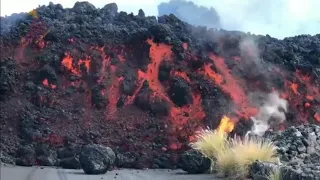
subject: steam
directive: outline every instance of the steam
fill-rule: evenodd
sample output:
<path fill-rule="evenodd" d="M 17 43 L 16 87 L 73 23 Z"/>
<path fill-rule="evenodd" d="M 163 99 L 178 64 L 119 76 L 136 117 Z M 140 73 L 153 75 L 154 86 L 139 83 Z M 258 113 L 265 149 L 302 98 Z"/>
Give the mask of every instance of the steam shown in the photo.
<path fill-rule="evenodd" d="M 263 135 L 270 127 L 275 128 L 279 127 L 280 124 L 286 120 L 285 112 L 286 113 L 287 112 L 288 104 L 286 100 L 281 98 L 277 92 L 273 92 L 273 93 L 268 94 L 266 99 L 262 106 L 259 108 L 259 112 L 256 117 L 252 117 L 252 119 L 254 123 L 252 128 L 251 133 L 259 135 Z"/>
<path fill-rule="evenodd" d="M 260 93 L 256 93 L 257 97 L 253 97 L 252 101 L 259 107 L 259 111 L 257 115 L 252 118 L 254 124 L 250 132 L 251 133 L 259 135 L 263 135 L 269 128 L 277 129 L 280 125 L 280 124 L 286 120 L 285 114 L 288 109 L 288 105 L 286 100 L 281 98 L 278 92 L 273 92 L 269 94 Z M 243 63 L 246 70 L 250 75 L 259 75 L 259 77 L 264 77 L 264 80 L 269 80 L 268 76 L 268 72 L 264 70 L 271 64 L 265 64 L 263 60 L 260 58 L 260 54 L 259 49 L 254 39 L 246 37 L 239 44 L 240 53 L 242 58 Z"/>

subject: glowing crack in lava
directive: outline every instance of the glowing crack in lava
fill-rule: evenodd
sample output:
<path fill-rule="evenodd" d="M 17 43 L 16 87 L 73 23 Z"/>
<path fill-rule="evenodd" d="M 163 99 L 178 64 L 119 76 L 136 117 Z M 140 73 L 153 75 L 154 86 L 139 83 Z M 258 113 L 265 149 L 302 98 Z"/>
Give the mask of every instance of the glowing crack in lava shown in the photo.
<path fill-rule="evenodd" d="M 138 83 L 139 85 L 133 96 L 129 97 L 126 104 L 131 104 L 142 87 L 144 81 L 148 81 L 150 89 L 152 89 L 153 93 L 152 98 L 156 97 L 168 101 L 171 107 L 170 110 L 170 116 L 172 132 L 173 135 L 169 147 L 171 149 L 179 149 L 181 146 L 181 144 L 177 143 L 176 136 L 178 136 L 180 130 L 182 130 L 187 123 L 193 120 L 201 121 L 205 116 L 205 114 L 202 105 L 202 100 L 200 94 L 193 93 L 193 103 L 182 107 L 177 107 L 171 100 L 167 94 L 165 88 L 159 80 L 159 68 L 163 60 L 167 60 L 171 62 L 173 53 L 170 46 L 163 44 L 156 44 L 150 39 L 146 41 L 151 45 L 149 55 L 151 59 L 151 63 L 149 64 L 146 72 L 139 70 L 138 73 Z M 176 75 L 182 77 L 189 82 L 191 81 L 185 72 L 177 72 L 171 72 L 171 76 Z"/>
<path fill-rule="evenodd" d="M 120 88 L 121 82 L 125 79 L 121 76 L 122 77 L 118 77 L 116 76 L 117 66 L 115 65 L 111 65 L 111 58 L 107 56 L 105 52 L 104 51 L 105 47 L 97 48 L 93 48 L 90 49 L 95 49 L 99 51 L 101 54 L 103 60 L 102 61 L 102 65 L 100 71 L 100 76 L 98 80 L 97 81 L 98 84 L 102 84 L 102 83 L 106 78 L 106 73 L 107 71 L 111 72 L 107 75 L 110 75 L 111 81 L 110 88 L 109 88 L 107 93 L 109 101 L 109 103 L 107 107 L 108 110 L 106 114 L 107 119 L 111 119 L 114 114 L 117 110 L 117 103 L 120 97 Z M 117 55 L 121 63 L 125 63 L 125 58 L 121 55 Z M 102 95 L 105 95 L 106 90 L 102 90 Z"/>
<path fill-rule="evenodd" d="M 56 88 L 56 85 L 52 84 L 49 83 L 48 79 L 44 79 L 42 82 L 43 85 L 47 87 L 51 87 L 49 88 L 54 89 Z"/>
<path fill-rule="evenodd" d="M 258 109 L 250 104 L 244 89 L 241 86 L 239 80 L 238 80 L 232 76 L 229 69 L 225 63 L 223 58 L 212 54 L 209 57 L 213 62 L 220 74 L 219 74 L 213 70 L 212 71 L 211 65 L 213 64 L 206 64 L 204 68 L 205 74 L 211 78 L 222 90 L 230 95 L 238 109 L 237 112 L 239 116 L 246 118 L 244 119 L 248 119 L 251 117 L 256 115 L 258 111 Z"/>
<path fill-rule="evenodd" d="M 122 80 L 123 82 L 123 77 L 118 77 L 120 78 L 114 77 L 114 75 L 116 72 L 116 66 L 111 65 L 111 72 L 113 76 L 112 79 L 112 84 L 109 90 L 109 99 L 110 101 L 108 107 L 109 111 L 111 114 L 117 111 L 117 103 L 120 97 L 120 93 L 119 90 L 121 82 Z"/>
<path fill-rule="evenodd" d="M 281 97 L 289 101 L 292 106 L 295 107 L 296 111 L 295 114 L 299 120 L 305 122 L 309 122 L 309 119 L 313 117 L 317 122 L 320 122 L 319 112 L 320 88 L 315 84 L 310 76 L 306 74 L 304 74 L 298 70 L 294 73 L 294 77 L 292 81 L 286 80 L 285 83 L 286 87 L 288 87 L 281 95 Z M 314 114 L 309 113 L 313 111 L 308 111 L 308 109 L 315 110 Z"/>
<path fill-rule="evenodd" d="M 65 56 L 62 61 L 62 65 L 74 74 L 80 77 L 82 76 L 81 73 L 81 66 L 84 65 L 86 69 L 86 72 L 89 73 L 90 69 L 91 60 L 88 56 L 86 60 L 79 59 L 78 63 L 75 65 L 74 59 L 72 58 L 70 54 L 66 53 Z"/>

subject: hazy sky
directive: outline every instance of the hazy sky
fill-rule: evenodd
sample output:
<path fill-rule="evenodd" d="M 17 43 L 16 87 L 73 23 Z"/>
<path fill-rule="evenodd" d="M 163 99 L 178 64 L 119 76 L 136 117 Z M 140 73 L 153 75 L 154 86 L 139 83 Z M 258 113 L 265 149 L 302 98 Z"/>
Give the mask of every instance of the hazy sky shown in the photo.
<path fill-rule="evenodd" d="M 222 0 L 191 0 L 197 4 L 205 6 L 210 6 L 214 7 L 220 16 L 224 28 L 231 30 L 249 31 L 256 34 L 269 34 L 272 36 L 280 38 L 287 36 L 291 36 L 299 34 L 313 34 L 320 33 L 320 14 L 319 10 L 320 4 L 320 0 Z M 119 10 L 137 13 L 141 7 L 147 15 L 157 15 L 157 5 L 161 2 L 166 2 L 169 0 L 88 0 L 97 7 L 101 7 L 106 4 L 111 2 L 115 2 L 118 4 Z M 32 9 L 38 5 L 49 5 L 50 0 L 6 0 L 1 0 L 1 16 L 8 15 L 15 12 L 26 12 Z M 77 0 L 51 0 L 53 3 L 59 3 L 63 5 L 63 7 L 72 7 Z"/>

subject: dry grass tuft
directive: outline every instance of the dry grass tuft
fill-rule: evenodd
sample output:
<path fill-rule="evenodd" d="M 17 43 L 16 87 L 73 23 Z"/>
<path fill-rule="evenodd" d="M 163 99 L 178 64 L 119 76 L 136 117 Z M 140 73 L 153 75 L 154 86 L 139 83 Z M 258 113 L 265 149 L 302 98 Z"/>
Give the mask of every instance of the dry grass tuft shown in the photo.
<path fill-rule="evenodd" d="M 194 149 L 199 151 L 204 155 L 209 158 L 213 158 L 219 156 L 217 155 L 223 152 L 228 148 L 227 141 L 227 134 L 213 130 L 202 130 L 197 136 L 197 141 L 193 143 L 191 143 L 191 147 Z"/>
<path fill-rule="evenodd" d="M 192 148 L 199 150 L 203 154 L 208 157 L 213 161 L 214 167 L 211 167 L 221 174 L 225 176 L 238 177 L 236 178 L 242 177 L 247 175 L 249 166 L 255 161 L 257 160 L 265 162 L 277 162 L 276 149 L 272 142 L 268 140 L 260 138 L 252 138 L 246 137 L 243 139 L 236 137 L 229 139 L 227 138 L 227 134 L 214 131 L 206 130 L 201 132 L 199 136 L 197 141 L 191 144 Z"/>
<path fill-rule="evenodd" d="M 270 140 L 254 137 L 249 138 L 247 135 L 244 139 L 241 139 L 236 137 L 231 140 L 231 147 L 232 149 L 236 154 L 238 160 L 241 165 L 247 165 L 252 163 L 257 160 L 265 162 L 277 162 L 278 160 L 277 155 L 276 157 L 277 150 L 276 152 L 276 147 Z"/>

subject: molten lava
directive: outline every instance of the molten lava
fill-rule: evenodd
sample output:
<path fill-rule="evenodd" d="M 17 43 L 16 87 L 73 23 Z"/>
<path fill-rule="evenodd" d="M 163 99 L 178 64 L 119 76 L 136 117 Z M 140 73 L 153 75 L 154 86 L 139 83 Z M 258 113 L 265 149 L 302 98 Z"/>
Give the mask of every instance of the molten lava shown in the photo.
<path fill-rule="evenodd" d="M 49 88 L 54 89 L 56 88 L 56 85 L 52 84 L 49 83 L 48 79 L 44 79 L 42 82 L 43 85 L 47 87 L 51 87 Z"/>
<path fill-rule="evenodd" d="M 79 58 L 78 63 L 74 62 L 74 60 L 69 53 L 66 53 L 64 58 L 63 59 L 61 63 L 66 69 L 70 71 L 75 75 L 79 76 L 80 78 L 82 75 L 81 67 L 83 64 L 85 68 L 87 73 L 89 73 L 91 61 L 89 57 L 88 58 L 84 60 L 80 59 Z"/>
<path fill-rule="evenodd" d="M 244 89 L 240 84 L 242 84 L 240 81 L 231 74 L 230 70 L 225 63 L 223 58 L 215 55 L 210 55 L 210 59 L 212 60 L 214 64 L 217 69 L 221 74 L 214 72 L 210 66 L 210 64 L 206 65 L 205 66 L 205 74 L 211 78 L 222 90 L 230 95 L 238 109 L 237 113 L 242 117 L 246 118 L 244 119 L 248 119 L 251 117 L 256 115 L 258 111 L 258 109 L 252 105 L 251 105 L 249 101 L 246 93 Z"/>

